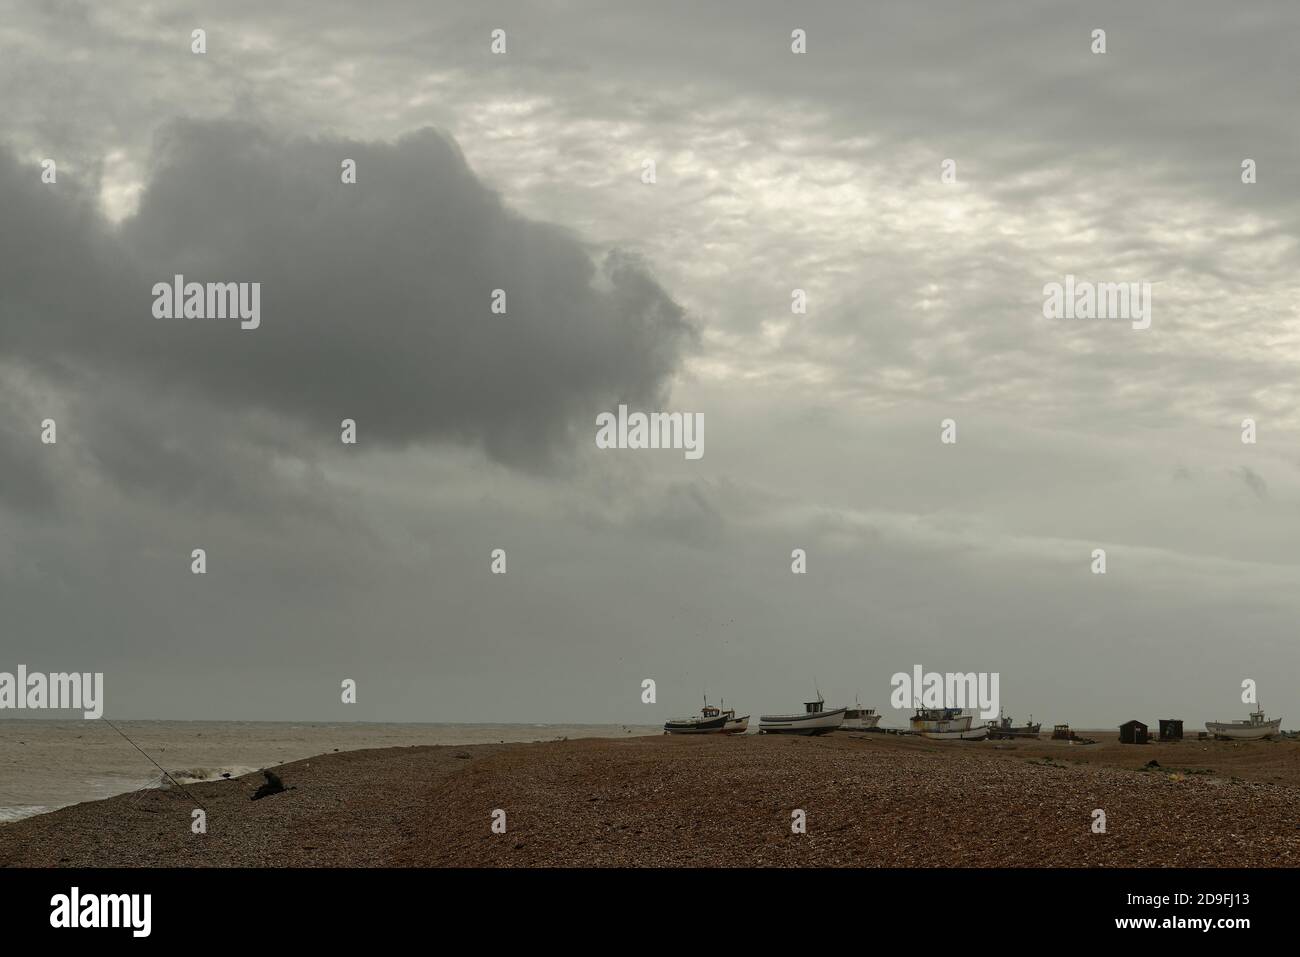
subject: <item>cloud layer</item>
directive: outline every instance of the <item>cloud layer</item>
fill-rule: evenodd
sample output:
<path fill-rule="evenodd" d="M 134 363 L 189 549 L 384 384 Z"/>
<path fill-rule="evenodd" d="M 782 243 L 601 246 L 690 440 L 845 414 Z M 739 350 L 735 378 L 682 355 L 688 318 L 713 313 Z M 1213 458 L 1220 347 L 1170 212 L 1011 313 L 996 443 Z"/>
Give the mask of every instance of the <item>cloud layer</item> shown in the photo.
<path fill-rule="evenodd" d="M 1300 378 L 1300 137 L 1293 122 L 1296 5 L 1260 2 L 1226 20 L 1216 2 L 1063 3 L 745 3 L 745 15 L 696 3 L 446 3 L 182 4 L 124 12 L 96 3 L 0 3 L 0 360 L 0 603 L 28 665 L 107 669 L 111 697 L 142 716 L 656 721 L 714 691 L 755 711 L 796 708 L 816 677 L 829 696 L 880 707 L 894 669 L 1000 669 L 1008 708 L 1083 725 L 1175 713 L 1194 722 L 1240 715 L 1239 680 L 1258 678 L 1270 710 L 1300 714 L 1294 623 L 1300 613 Z M 594 415 L 623 401 L 705 413 L 704 459 L 593 450 Z M 1041 287 L 1069 273 L 1092 281 L 1153 282 L 1152 329 L 1043 320 Z M 263 327 L 152 318 L 150 286 L 178 271 L 193 279 L 263 282 Z M 661 708 L 649 719 L 638 694 L 643 677 L 659 677 Z M 342 676 L 362 679 L 357 712 L 336 703 Z M 188 574 L 190 548 L 209 548 L 209 576 Z M 60 160 L 58 187 L 39 183 L 40 158 Z M 60 444 L 40 446 L 37 423 L 58 418 Z M 341 418 L 358 420 L 358 446 L 338 444 Z M 507 577 L 487 573 L 494 547 L 510 553 Z M 508 316 L 488 311 L 492 288 L 508 290 Z M 208 29 L 208 54 L 188 52 L 193 27 Z M 809 574 L 789 573 L 792 548 L 808 550 Z M 958 445 L 937 441 L 945 417 L 958 420 Z M 1109 550 L 1107 576 L 1089 573 L 1095 547 Z M 343 157 L 358 161 L 358 184 L 338 182 Z M 808 54 L 789 53 L 792 28 L 808 31 Z M 488 50 L 495 27 L 509 33 L 507 56 Z M 792 288 L 808 292 L 808 314 L 790 312 Z M 1108 54 L 1089 52 L 1096 27 L 1107 29 Z M 1257 420 L 1258 444 L 1241 443 L 1243 418 Z M 644 159 L 657 160 L 658 184 L 640 182 Z M 1245 157 L 1258 162 L 1258 183 L 1240 182 Z M 943 159 L 956 160 L 957 183 L 940 181 Z"/>

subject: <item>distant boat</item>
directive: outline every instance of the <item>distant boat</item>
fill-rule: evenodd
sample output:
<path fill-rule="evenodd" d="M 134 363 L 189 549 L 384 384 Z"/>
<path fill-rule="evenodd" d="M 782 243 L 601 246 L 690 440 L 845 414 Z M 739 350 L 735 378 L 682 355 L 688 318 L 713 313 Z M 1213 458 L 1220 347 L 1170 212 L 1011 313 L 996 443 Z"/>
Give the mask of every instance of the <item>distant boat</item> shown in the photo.
<path fill-rule="evenodd" d="M 763 715 L 760 719 L 760 733 L 781 733 L 803 735 L 820 735 L 829 733 L 842 725 L 848 707 L 829 710 L 824 710 L 824 701 L 805 702 L 805 713 L 792 715 Z"/>
<path fill-rule="evenodd" d="M 724 697 L 723 704 L 723 715 L 727 722 L 723 727 L 723 735 L 742 735 L 749 730 L 749 714 L 744 714 L 737 719 L 735 707 L 728 707 Z"/>
<path fill-rule="evenodd" d="M 747 730 L 750 715 L 743 716 L 736 718 L 734 708 L 723 711 L 723 715 L 727 718 L 724 728 L 724 733 L 731 734 L 744 734 Z"/>
<path fill-rule="evenodd" d="M 982 740 L 988 736 L 990 729 L 986 726 L 971 728 L 972 716 L 963 713 L 962 709 L 940 708 L 918 708 L 910 721 L 911 730 L 915 734 L 938 740 Z"/>
<path fill-rule="evenodd" d="M 664 723 L 664 733 L 675 734 L 692 734 L 723 733 L 729 717 L 718 708 L 706 703 L 699 717 L 672 719 Z"/>
<path fill-rule="evenodd" d="M 1253 740 L 1269 737 L 1279 732 L 1281 719 L 1266 720 L 1264 710 L 1251 712 L 1249 719 L 1245 721 L 1221 722 L 1206 722 L 1206 730 L 1215 737 L 1236 740 Z"/>
<path fill-rule="evenodd" d="M 997 739 L 1012 738 L 1038 738 L 1041 728 L 1041 723 L 1034 723 L 1031 715 L 1029 724 L 1022 726 L 1014 726 L 1012 717 L 1000 715 L 997 721 L 988 723 L 987 727 L 991 738 Z"/>
<path fill-rule="evenodd" d="M 723 710 L 708 704 L 706 698 L 700 717 L 696 717 L 668 720 L 664 726 L 665 733 L 676 734 L 726 733 L 730 734 L 743 733 L 747 730 L 749 716 L 736 717 L 734 709 Z"/>
<path fill-rule="evenodd" d="M 855 707 L 846 710 L 842 726 L 842 730 L 867 730 L 875 728 L 878 724 L 881 716 L 875 709 L 865 709 L 860 706 L 860 702 L 855 697 Z"/>

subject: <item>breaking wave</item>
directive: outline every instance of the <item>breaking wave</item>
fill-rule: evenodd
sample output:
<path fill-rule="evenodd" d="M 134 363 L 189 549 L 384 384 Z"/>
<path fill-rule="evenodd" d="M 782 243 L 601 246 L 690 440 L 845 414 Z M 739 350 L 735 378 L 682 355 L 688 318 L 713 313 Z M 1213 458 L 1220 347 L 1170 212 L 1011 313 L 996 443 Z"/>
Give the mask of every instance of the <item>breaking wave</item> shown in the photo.
<path fill-rule="evenodd" d="M 171 779 L 160 775 L 158 787 L 167 788 L 173 786 L 172 779 L 178 784 L 182 785 L 237 778 L 244 775 L 257 772 L 259 768 L 246 766 L 229 766 L 227 767 L 206 767 L 171 769 L 167 770 Z"/>
<path fill-rule="evenodd" d="M 17 806 L 0 806 L 0 823 L 6 823 L 11 822 L 50 811 L 53 807 L 42 805 L 21 805 Z"/>

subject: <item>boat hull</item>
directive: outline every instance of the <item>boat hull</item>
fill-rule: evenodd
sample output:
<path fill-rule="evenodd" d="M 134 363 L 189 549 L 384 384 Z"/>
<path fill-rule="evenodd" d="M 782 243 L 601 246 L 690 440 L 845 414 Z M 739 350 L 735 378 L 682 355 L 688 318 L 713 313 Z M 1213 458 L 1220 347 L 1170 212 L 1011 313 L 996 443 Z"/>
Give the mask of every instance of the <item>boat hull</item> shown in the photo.
<path fill-rule="evenodd" d="M 1281 718 L 1255 725 L 1231 723 L 1206 722 L 1206 731 L 1216 737 L 1232 740 L 1256 740 L 1279 734 Z"/>
<path fill-rule="evenodd" d="M 876 728 L 880 719 L 880 714 L 873 714 L 860 717 L 848 717 L 846 716 L 841 726 L 843 730 L 870 730 Z"/>
<path fill-rule="evenodd" d="M 1040 737 L 1041 726 L 1007 727 L 989 726 L 989 736 L 995 739 L 1006 739 L 1027 738 L 1036 739 Z"/>
<path fill-rule="evenodd" d="M 989 731 L 987 727 L 944 730 L 917 730 L 912 733 L 936 740 L 960 740 L 973 741 L 982 740 L 988 737 Z"/>
<path fill-rule="evenodd" d="M 829 733 L 842 725 L 846 708 L 834 709 L 836 710 L 815 712 L 795 715 L 776 715 L 760 716 L 760 732 L 765 733 L 777 733 L 813 736 Z"/>

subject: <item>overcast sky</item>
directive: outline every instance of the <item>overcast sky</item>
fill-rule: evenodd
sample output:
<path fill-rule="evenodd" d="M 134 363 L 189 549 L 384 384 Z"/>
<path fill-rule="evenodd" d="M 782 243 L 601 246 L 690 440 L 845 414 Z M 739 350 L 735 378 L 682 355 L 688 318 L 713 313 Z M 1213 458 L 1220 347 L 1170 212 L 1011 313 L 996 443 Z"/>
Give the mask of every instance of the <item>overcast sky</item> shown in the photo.
<path fill-rule="evenodd" d="M 1002 3 L 240 2 L 119 5 L 0 0 L 0 669 L 104 671 L 108 718 L 656 723 L 722 697 L 746 713 L 799 710 L 817 682 L 828 701 L 887 709 L 892 673 L 911 669 L 1000 672 L 1002 705 L 1017 717 L 1101 728 L 1130 718 L 1240 719 L 1242 679 L 1255 679 L 1269 715 L 1300 725 L 1300 311 L 1300 152 L 1295 117 L 1300 10 L 1294 3 Z M 261 326 L 153 318 L 151 287 L 173 277 L 262 283 Z M 618 406 L 704 413 L 704 455 L 595 448 L 595 416 Z M 1153 284 L 1152 325 L 1043 318 L 1043 286 L 1065 277 Z M 491 289 L 507 289 L 508 314 L 490 313 Z M 340 420 L 357 420 L 357 445 L 340 443 Z M 58 444 L 40 443 L 42 419 L 57 420 Z M 358 703 L 340 703 L 342 679 L 358 681 Z M 791 574 L 793 548 L 807 550 L 807 575 Z M 658 704 L 641 704 L 642 679 L 657 681 Z M 357 161 L 357 184 L 339 182 L 343 158 Z M 208 574 L 191 575 L 191 549 L 202 547 Z M 944 418 L 957 421 L 957 443 L 939 442 Z M 1243 418 L 1257 420 L 1258 442 L 1242 444 Z M 507 574 L 490 572 L 494 548 L 507 551 Z M 807 314 L 791 313 L 793 289 L 807 291 Z M 191 53 L 193 29 L 207 30 L 207 53 Z M 42 183 L 42 159 L 57 161 L 57 183 Z M 791 53 L 793 29 L 806 30 L 807 53 Z M 1106 575 L 1091 572 L 1095 548 L 1107 550 Z"/>

